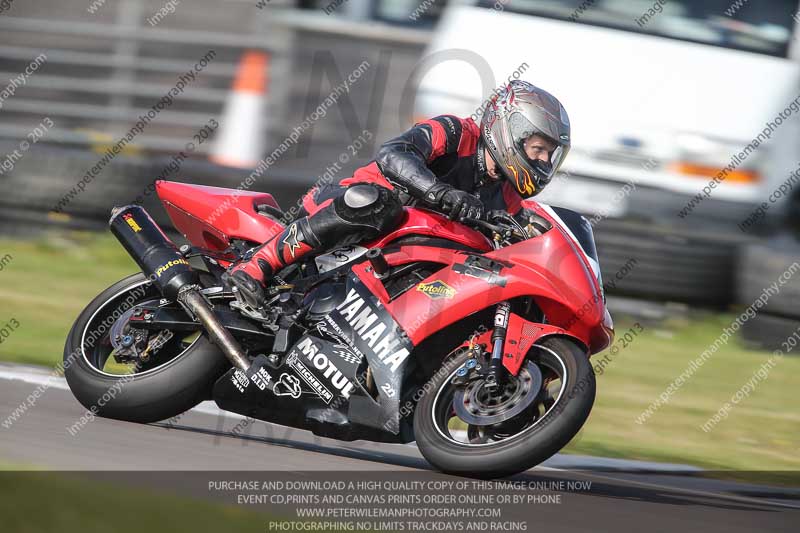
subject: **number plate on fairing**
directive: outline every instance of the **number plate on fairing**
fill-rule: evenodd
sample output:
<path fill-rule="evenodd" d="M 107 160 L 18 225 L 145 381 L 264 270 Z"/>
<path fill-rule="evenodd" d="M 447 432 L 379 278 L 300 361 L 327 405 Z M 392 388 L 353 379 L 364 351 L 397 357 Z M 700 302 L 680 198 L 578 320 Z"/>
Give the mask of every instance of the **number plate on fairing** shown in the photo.
<path fill-rule="evenodd" d="M 337 249 L 329 253 L 321 255 L 315 258 L 316 264 L 320 275 L 352 262 L 359 258 L 366 253 L 367 248 L 355 245 Z"/>

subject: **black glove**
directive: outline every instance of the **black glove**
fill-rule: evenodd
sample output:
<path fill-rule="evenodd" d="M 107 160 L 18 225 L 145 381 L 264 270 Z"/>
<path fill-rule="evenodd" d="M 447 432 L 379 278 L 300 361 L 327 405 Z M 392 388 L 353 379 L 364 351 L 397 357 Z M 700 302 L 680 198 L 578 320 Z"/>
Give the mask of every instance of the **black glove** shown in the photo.
<path fill-rule="evenodd" d="M 479 198 L 465 191 L 457 189 L 451 186 L 443 184 L 436 184 L 426 194 L 427 199 L 436 199 L 433 203 L 452 220 L 462 220 L 466 218 L 477 219 L 482 219 L 485 211 L 485 207 Z"/>

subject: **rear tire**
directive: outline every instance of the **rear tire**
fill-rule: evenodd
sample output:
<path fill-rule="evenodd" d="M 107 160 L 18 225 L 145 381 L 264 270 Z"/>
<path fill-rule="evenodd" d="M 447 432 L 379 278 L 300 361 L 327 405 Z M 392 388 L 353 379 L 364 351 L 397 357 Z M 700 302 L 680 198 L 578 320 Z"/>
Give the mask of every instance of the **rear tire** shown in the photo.
<path fill-rule="evenodd" d="M 65 377 L 76 399 L 86 408 L 94 411 L 97 416 L 133 422 L 148 423 L 167 419 L 179 415 L 209 397 L 213 384 L 230 366 L 224 356 L 204 335 L 169 362 L 135 375 L 117 375 L 105 373 L 92 364 L 84 351 L 93 330 L 101 333 L 104 317 L 110 317 L 116 309 L 121 309 L 128 295 L 137 294 L 136 303 L 159 296 L 157 291 L 143 274 L 136 274 L 120 281 L 96 297 L 78 317 L 67 338 L 64 354 Z M 93 345 L 103 343 L 103 337 L 99 337 Z M 91 322 L 92 330 L 87 329 Z"/>
<path fill-rule="evenodd" d="M 562 449 L 579 431 L 588 417 L 595 399 L 595 377 L 586 353 L 573 342 L 563 338 L 548 338 L 541 345 L 556 353 L 566 369 L 565 385 L 555 404 L 535 424 L 516 435 L 494 443 L 478 446 L 455 442 L 443 436 L 437 428 L 434 412 L 438 395 L 445 388 L 454 372 L 466 362 L 468 354 L 462 354 L 445 363 L 449 371 L 436 373 L 425 393 L 415 409 L 414 428 L 417 444 L 422 454 L 432 465 L 446 473 L 479 478 L 494 478 L 503 477 L 524 471 L 544 461 Z"/>

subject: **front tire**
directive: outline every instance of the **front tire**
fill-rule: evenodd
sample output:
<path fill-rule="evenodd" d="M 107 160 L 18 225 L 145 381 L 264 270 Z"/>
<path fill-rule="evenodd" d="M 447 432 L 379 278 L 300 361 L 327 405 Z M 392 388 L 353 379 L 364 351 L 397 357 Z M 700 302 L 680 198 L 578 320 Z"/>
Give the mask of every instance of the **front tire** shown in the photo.
<path fill-rule="evenodd" d="M 415 410 L 414 427 L 417 444 L 422 454 L 432 465 L 446 473 L 479 478 L 498 478 L 524 471 L 544 461 L 562 449 L 579 431 L 588 417 L 595 399 L 595 377 L 586 353 L 571 340 L 553 337 L 542 342 L 543 349 L 534 349 L 527 358 L 541 368 L 543 363 L 564 368 L 563 382 L 558 385 L 558 396 L 542 403 L 546 406 L 538 416 L 530 411 L 524 414 L 530 415 L 533 420 L 516 434 L 501 437 L 492 442 L 478 439 L 482 427 L 468 426 L 469 442 L 459 442 L 442 423 L 442 408 L 447 409 L 452 397 L 447 395 L 451 379 L 470 356 L 466 353 L 457 356 L 446 363 L 448 371 L 437 373 L 429 383 L 426 394 L 421 398 Z M 540 395 L 550 394 L 547 389 L 542 389 Z M 545 396 L 537 396 L 538 401 Z"/>
<path fill-rule="evenodd" d="M 94 411 L 97 416 L 133 422 L 149 423 L 167 419 L 180 414 L 209 398 L 212 385 L 231 366 L 220 351 L 203 335 L 195 338 L 187 348 L 175 348 L 175 356 L 163 363 L 143 368 L 135 374 L 115 374 L 105 371 L 103 362 L 98 363 L 97 350 L 108 349 L 111 325 L 115 314 L 145 301 L 160 298 L 158 290 L 140 273 L 121 280 L 96 297 L 78 317 L 67 338 L 64 354 L 65 377 L 76 399 L 86 408 Z"/>

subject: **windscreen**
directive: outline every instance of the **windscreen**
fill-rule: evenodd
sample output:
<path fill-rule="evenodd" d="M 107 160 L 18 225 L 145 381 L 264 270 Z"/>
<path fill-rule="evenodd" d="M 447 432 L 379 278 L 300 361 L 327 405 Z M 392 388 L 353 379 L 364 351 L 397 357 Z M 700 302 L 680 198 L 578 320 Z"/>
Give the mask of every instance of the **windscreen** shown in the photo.
<path fill-rule="evenodd" d="M 595 244 L 592 227 L 588 220 L 579 213 L 569 209 L 553 206 L 544 206 L 558 223 L 567 230 L 578 243 L 584 253 L 587 257 L 592 270 L 597 280 L 598 285 L 604 301 L 605 301 L 605 294 L 598 256 Z"/>
<path fill-rule="evenodd" d="M 552 210 L 561 220 L 566 227 L 576 239 L 586 255 L 599 267 L 599 260 L 594 239 L 592 227 L 585 217 L 576 212 L 569 209 L 559 207 L 551 206 Z"/>
<path fill-rule="evenodd" d="M 566 20 L 571 22 L 612 28 L 662 37 L 760 53 L 775 56 L 786 57 L 794 28 L 795 19 L 800 19 L 797 0 L 737 1 L 725 0 L 513 0 L 504 2 L 496 0 L 478 0 L 477 6 L 496 10 Z"/>

